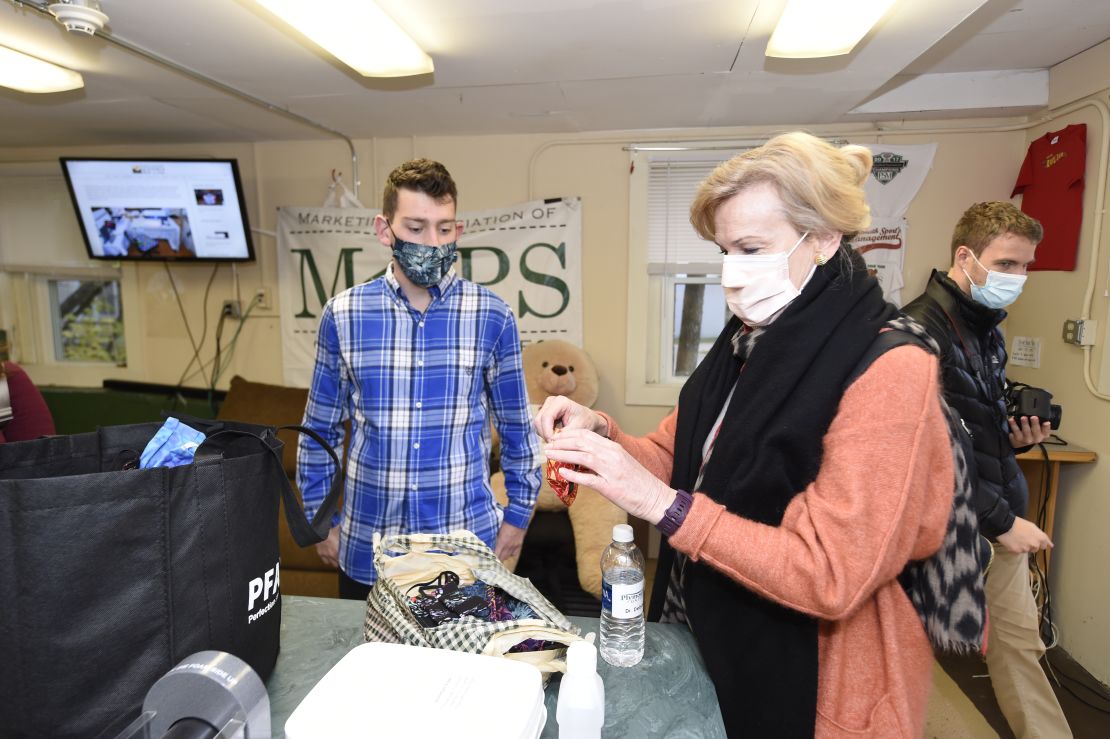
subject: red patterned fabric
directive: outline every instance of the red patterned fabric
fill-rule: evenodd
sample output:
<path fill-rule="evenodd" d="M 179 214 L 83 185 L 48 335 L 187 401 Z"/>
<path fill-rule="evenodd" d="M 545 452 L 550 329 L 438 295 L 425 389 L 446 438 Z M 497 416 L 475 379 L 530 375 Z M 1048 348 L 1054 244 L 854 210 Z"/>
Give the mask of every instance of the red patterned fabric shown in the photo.
<path fill-rule="evenodd" d="M 563 468 L 568 467 L 574 470 L 580 469 L 577 465 L 570 465 L 552 460 L 548 460 L 546 469 L 547 481 L 560 500 L 568 507 L 573 504 L 577 493 L 577 488 L 576 484 L 565 480 L 560 472 Z"/>

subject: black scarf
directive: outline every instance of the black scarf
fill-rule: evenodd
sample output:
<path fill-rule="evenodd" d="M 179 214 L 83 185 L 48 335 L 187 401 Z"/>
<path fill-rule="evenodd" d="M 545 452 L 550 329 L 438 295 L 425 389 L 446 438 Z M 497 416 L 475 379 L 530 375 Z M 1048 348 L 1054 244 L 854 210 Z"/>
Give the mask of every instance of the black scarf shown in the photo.
<path fill-rule="evenodd" d="M 733 353 L 732 338 L 740 328 L 739 320 L 732 318 L 680 393 L 672 487 L 690 490 L 697 479 L 704 443 L 733 385 L 738 382 L 699 488 L 734 514 L 777 527 L 790 500 L 816 478 L 821 462 L 823 437 L 837 410 L 845 382 L 884 324 L 897 313 L 856 254 L 843 245 L 831 262 L 818 269 L 802 292 L 759 338 L 742 368 Z M 728 733 L 733 736 L 813 737 L 815 728 L 817 688 L 817 620 L 764 599 L 702 563 L 687 562 L 684 596 L 687 614 L 708 671 L 714 683 Z M 665 546 L 666 556 L 661 556 L 656 590 L 665 589 L 674 552 Z M 651 609 L 656 615 L 665 593 L 656 593 Z"/>

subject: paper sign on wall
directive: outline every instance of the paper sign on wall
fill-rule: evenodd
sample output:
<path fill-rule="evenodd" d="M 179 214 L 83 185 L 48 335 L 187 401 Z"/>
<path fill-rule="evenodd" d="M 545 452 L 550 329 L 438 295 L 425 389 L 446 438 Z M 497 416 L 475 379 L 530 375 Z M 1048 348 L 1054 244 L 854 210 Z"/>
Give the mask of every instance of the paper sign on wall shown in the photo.
<path fill-rule="evenodd" d="M 1012 343 L 1011 351 L 1008 364 L 1033 368 L 1040 368 L 1041 339 L 1021 336 L 1014 336 Z"/>

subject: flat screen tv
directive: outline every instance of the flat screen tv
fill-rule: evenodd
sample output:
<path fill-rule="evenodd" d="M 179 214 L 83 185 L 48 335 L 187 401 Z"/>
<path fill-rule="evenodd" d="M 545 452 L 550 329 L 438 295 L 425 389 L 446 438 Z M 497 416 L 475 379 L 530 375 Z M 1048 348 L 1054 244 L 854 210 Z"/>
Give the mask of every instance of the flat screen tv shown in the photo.
<path fill-rule="evenodd" d="M 255 258 L 236 159 L 104 159 L 63 157 L 60 161 L 78 217 L 88 254 L 93 259 L 120 260 L 217 261 L 250 261 Z"/>

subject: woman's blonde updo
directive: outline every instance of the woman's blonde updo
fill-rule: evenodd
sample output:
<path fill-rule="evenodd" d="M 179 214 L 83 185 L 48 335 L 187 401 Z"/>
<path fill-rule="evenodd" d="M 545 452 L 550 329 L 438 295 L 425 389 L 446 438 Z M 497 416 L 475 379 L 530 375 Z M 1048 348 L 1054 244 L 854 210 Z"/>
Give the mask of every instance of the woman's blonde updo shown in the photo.
<path fill-rule="evenodd" d="M 799 233 L 854 235 L 871 224 L 870 211 L 863 188 L 872 166 L 872 154 L 865 146 L 848 145 L 838 148 L 819 138 L 804 132 L 791 132 L 774 137 L 763 145 L 743 153 L 717 166 L 700 186 L 691 208 L 691 223 L 700 236 L 711 241 L 715 240 L 715 214 L 720 205 L 738 193 L 754 185 L 768 183 L 774 185 L 784 204 L 785 216 Z"/>

